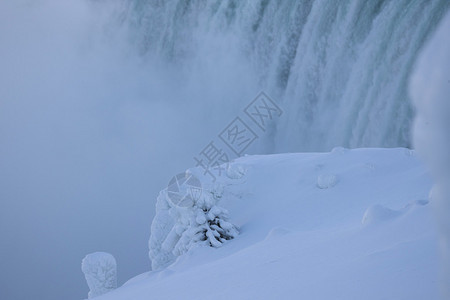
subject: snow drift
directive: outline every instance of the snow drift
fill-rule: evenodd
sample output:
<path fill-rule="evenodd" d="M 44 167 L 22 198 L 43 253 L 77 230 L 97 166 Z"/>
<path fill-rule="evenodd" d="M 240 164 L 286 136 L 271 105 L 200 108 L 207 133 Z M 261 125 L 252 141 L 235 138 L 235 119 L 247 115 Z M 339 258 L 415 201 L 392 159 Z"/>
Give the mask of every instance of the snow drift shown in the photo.
<path fill-rule="evenodd" d="M 438 299 L 437 272 L 438 266 L 436 237 L 431 209 L 427 200 L 432 181 L 412 150 L 402 148 L 390 149 L 360 149 L 352 150 L 337 148 L 329 153 L 307 153 L 241 157 L 231 163 L 229 170 L 214 182 L 198 168 L 189 169 L 189 173 L 195 175 L 207 189 L 218 191 L 220 198 L 214 203 L 229 211 L 229 221 L 240 228 L 240 234 L 217 249 L 206 244 L 194 247 L 155 270 L 135 277 L 123 286 L 99 298 L 103 300 L 142 299 L 277 299 L 406 299 Z M 152 239 L 159 239 L 158 234 L 174 227 L 166 222 L 174 218 L 161 218 L 157 215 L 152 224 Z M 324 180 L 326 188 L 318 186 L 318 178 L 329 178 Z M 159 204 L 167 205 L 160 194 Z M 167 209 L 159 208 L 159 212 L 169 213 Z"/>

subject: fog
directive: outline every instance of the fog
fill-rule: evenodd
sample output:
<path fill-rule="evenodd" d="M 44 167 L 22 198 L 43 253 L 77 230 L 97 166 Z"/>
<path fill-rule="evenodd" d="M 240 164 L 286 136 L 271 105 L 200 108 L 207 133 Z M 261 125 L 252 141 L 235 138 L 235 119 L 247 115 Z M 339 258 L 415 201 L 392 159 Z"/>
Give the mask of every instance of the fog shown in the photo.
<path fill-rule="evenodd" d="M 122 2 L 92 2 L 71 0 L 61 1 L 45 1 L 7 0 L 0 2 L 0 237 L 0 299 L 86 299 L 88 290 L 81 271 L 81 259 L 90 252 L 105 251 L 114 254 L 118 263 L 119 284 L 140 273 L 150 270 L 147 242 L 157 194 L 175 174 L 193 165 L 193 157 L 255 96 L 256 84 L 250 81 L 246 64 L 235 54 L 232 61 L 221 56 L 206 56 L 201 68 L 194 63 L 182 69 L 172 65 L 167 65 L 149 56 L 138 55 L 139 48 L 131 42 L 130 30 L 121 21 L 126 8 Z M 227 40 L 222 51 L 233 52 L 233 41 Z"/>

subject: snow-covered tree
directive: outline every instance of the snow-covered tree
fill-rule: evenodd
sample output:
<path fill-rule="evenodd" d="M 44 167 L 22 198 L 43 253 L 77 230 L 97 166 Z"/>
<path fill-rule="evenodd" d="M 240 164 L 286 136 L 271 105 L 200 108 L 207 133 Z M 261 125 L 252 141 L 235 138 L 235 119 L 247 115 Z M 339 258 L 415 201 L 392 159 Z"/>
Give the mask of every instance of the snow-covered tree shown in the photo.
<path fill-rule="evenodd" d="M 82 270 L 85 276 L 88 286 L 90 290 L 88 296 L 89 299 L 99 296 L 113 290 L 117 287 L 117 267 L 115 258 L 111 254 L 103 252 L 96 252 L 87 255 L 82 261 Z"/>
<path fill-rule="evenodd" d="M 174 261 L 176 257 L 185 253 L 195 246 L 200 245 L 215 247 L 220 247 L 226 241 L 235 238 L 238 234 L 238 230 L 236 226 L 229 222 L 228 215 L 228 211 L 217 204 L 222 194 L 215 189 L 212 191 L 204 191 L 199 199 L 197 199 L 191 207 L 185 207 L 173 206 L 171 202 L 167 200 L 167 196 L 164 191 L 159 194 L 157 205 L 157 213 L 152 223 L 151 235 L 149 243 L 150 250 L 149 254 L 152 261 L 152 268 L 155 270 L 163 268 Z"/>
<path fill-rule="evenodd" d="M 236 227 L 228 221 L 228 212 L 227 210 L 216 205 L 210 205 L 207 200 L 202 203 L 199 203 L 191 217 L 188 226 L 185 227 L 185 230 L 180 230 L 181 236 L 174 249 L 174 254 L 180 255 L 190 249 L 195 244 L 202 244 L 214 247 L 220 247 L 225 241 L 233 239 L 238 235 L 238 231 Z"/>

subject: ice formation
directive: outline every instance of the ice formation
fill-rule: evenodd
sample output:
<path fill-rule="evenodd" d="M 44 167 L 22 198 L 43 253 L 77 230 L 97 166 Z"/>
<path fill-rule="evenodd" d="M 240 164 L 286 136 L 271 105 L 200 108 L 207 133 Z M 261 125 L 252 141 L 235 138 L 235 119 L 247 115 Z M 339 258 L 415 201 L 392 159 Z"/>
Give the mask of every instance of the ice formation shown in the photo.
<path fill-rule="evenodd" d="M 117 286 L 117 267 L 115 258 L 111 254 L 103 252 L 96 252 L 87 255 L 82 261 L 82 265 L 81 267 L 86 279 L 88 285 L 90 290 L 88 294 L 88 298 L 90 299 L 104 294 L 115 289 Z"/>

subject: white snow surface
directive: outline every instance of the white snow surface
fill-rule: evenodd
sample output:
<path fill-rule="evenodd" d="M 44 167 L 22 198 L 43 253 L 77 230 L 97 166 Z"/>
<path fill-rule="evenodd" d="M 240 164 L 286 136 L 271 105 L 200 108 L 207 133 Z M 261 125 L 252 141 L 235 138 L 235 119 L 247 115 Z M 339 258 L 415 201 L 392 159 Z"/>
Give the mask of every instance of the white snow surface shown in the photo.
<path fill-rule="evenodd" d="M 229 211 L 230 222 L 238 226 L 241 233 L 234 239 L 226 242 L 219 248 L 204 246 L 193 247 L 165 268 L 136 276 L 121 287 L 96 299 L 102 300 L 139 299 L 397 299 L 438 299 L 438 274 L 437 235 L 432 212 L 427 200 L 432 180 L 412 150 L 402 148 L 384 149 L 359 149 L 349 150 L 340 148 L 329 153 L 299 153 L 242 157 L 232 162 L 228 172 L 224 172 L 214 184 L 201 169 L 190 169 L 192 173 L 199 177 L 204 188 L 221 191 L 219 205 Z M 331 174 L 340 180 L 332 180 L 334 187 L 324 189 L 317 186 L 317 179 L 324 174 Z"/>
<path fill-rule="evenodd" d="M 421 54 L 411 79 L 410 92 L 417 109 L 417 113 L 414 128 L 414 143 L 419 153 L 426 161 L 434 177 L 436 184 L 433 189 L 431 202 L 434 207 L 440 231 L 440 246 L 442 271 L 441 286 L 443 299 L 450 299 L 450 155 L 449 151 L 450 145 L 450 98 L 450 37 L 449 33 L 450 27 L 450 13 L 448 13 Z"/>

